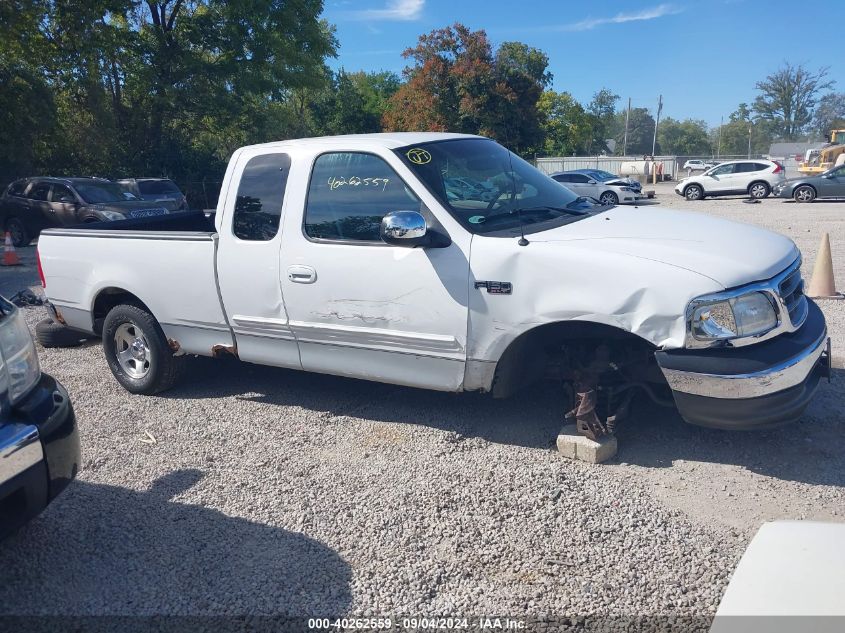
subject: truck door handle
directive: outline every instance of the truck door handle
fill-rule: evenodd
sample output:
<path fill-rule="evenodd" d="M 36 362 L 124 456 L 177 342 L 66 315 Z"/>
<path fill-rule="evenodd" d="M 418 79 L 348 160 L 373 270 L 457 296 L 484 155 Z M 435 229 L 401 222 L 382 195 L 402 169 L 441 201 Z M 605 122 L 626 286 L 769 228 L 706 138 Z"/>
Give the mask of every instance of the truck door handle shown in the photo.
<path fill-rule="evenodd" d="M 287 271 L 288 279 L 292 282 L 297 283 L 310 284 L 316 282 L 317 276 L 315 269 L 309 266 L 297 265 L 288 267 Z"/>

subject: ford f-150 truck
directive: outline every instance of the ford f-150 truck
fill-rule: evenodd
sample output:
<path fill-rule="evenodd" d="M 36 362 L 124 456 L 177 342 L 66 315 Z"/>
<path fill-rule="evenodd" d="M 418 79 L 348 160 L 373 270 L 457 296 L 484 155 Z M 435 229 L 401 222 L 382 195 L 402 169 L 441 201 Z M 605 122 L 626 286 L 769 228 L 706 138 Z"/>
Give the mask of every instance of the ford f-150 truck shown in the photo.
<path fill-rule="evenodd" d="M 570 191 L 493 141 L 479 136 L 439 133 L 389 133 L 294 140 L 239 148 L 230 159 L 213 223 L 202 214 L 185 213 L 44 231 L 39 246 L 42 280 L 57 319 L 69 327 L 99 336 L 115 379 L 132 393 L 151 394 L 172 387 L 182 371 L 185 355 L 235 355 L 243 361 L 446 391 L 487 391 L 502 397 L 545 377 L 559 380 L 582 432 L 594 436 L 610 432 L 636 392 L 676 407 L 687 422 L 723 428 L 767 427 L 799 418 L 829 367 L 829 341 L 822 312 L 803 295 L 799 252 L 792 240 L 772 232 L 695 213 L 663 209 L 604 206 Z M 458 177 L 482 194 L 449 195 L 445 182 Z"/>

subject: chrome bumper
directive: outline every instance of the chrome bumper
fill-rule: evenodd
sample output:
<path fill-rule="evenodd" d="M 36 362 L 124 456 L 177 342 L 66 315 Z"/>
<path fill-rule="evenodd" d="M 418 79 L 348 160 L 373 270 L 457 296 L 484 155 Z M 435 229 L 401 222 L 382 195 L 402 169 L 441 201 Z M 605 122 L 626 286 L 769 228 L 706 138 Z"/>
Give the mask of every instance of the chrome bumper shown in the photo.
<path fill-rule="evenodd" d="M 42 461 L 44 457 L 42 446 L 39 437 L 38 428 L 33 425 L 17 424 L 4 424 L 0 429 L 0 485 L 4 484 L 29 468 Z"/>
<path fill-rule="evenodd" d="M 676 392 L 721 399 L 741 399 L 756 398 L 785 390 L 803 383 L 816 366 L 823 354 L 827 353 L 826 363 L 830 363 L 830 342 L 826 328 L 815 343 L 793 357 L 758 372 L 726 375 L 691 372 L 665 368 L 661 368 L 671 389 Z"/>

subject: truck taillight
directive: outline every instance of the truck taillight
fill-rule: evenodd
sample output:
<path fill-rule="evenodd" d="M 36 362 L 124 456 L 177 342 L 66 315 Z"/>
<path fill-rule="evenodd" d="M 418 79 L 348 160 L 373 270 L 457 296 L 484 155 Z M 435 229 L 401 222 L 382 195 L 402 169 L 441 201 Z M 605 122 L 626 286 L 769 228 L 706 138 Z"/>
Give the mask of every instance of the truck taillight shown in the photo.
<path fill-rule="evenodd" d="M 37 269 L 41 284 L 42 288 L 46 289 L 46 282 L 43 271 L 41 263 L 40 254 L 38 248 L 36 248 L 36 255 Z"/>

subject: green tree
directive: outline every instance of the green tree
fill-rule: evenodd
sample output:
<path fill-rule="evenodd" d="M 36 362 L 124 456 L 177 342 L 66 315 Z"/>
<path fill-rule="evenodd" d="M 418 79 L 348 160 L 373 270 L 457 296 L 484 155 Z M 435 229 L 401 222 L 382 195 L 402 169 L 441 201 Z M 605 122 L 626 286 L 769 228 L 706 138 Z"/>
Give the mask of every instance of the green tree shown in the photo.
<path fill-rule="evenodd" d="M 655 125 L 654 119 L 646 108 L 632 108 L 628 122 L 627 149 L 627 154 L 632 156 L 637 155 L 651 155 Z M 625 121 L 626 114 L 624 111 L 616 114 L 617 121 L 616 125 L 617 131 L 616 137 L 618 153 L 622 152 L 623 148 Z"/>
<path fill-rule="evenodd" d="M 587 111 L 593 116 L 596 123 L 593 134 L 594 147 L 606 149 L 606 140 L 614 138 L 618 131 L 617 119 L 615 115 L 616 109 L 616 104 L 620 97 L 607 88 L 603 88 L 595 93 L 591 101 L 587 107 Z"/>
<path fill-rule="evenodd" d="M 668 117 L 661 121 L 658 130 L 658 141 L 661 153 L 683 156 L 694 156 L 707 155 L 711 154 L 710 140 L 705 122 L 688 119 L 684 121 L 678 121 Z"/>
<path fill-rule="evenodd" d="M 798 139 L 811 123 L 814 109 L 820 93 L 830 88 L 834 82 L 827 79 L 828 68 L 822 68 L 814 72 L 808 70 L 801 64 L 795 66 L 787 64 L 755 85 L 760 94 L 755 99 L 753 107 L 757 117 L 772 124 L 772 129 L 778 137 L 790 141 Z"/>
<path fill-rule="evenodd" d="M 594 145 L 595 129 L 600 124 L 597 117 L 589 113 L 568 92 L 545 91 L 541 96 L 538 103 L 544 140 L 538 151 L 547 156 L 587 155 L 594 152 L 596 148 Z M 604 146 L 603 141 L 600 147 Z"/>
<path fill-rule="evenodd" d="M 812 128 L 821 137 L 828 135 L 832 129 L 845 129 L 845 93 L 831 93 L 822 97 L 819 101 L 814 114 Z"/>
<path fill-rule="evenodd" d="M 416 46 L 406 50 L 402 55 L 414 63 L 405 70 L 406 81 L 391 99 L 384 117 L 385 128 L 393 130 L 423 130 L 477 133 L 493 137 L 517 151 L 525 151 L 539 142 L 539 117 L 536 107 L 537 101 L 551 77 L 546 71 L 548 60 L 544 53 L 520 43 L 510 42 L 503 43 L 495 54 L 484 31 L 472 31 L 462 24 L 456 24 L 421 36 Z"/>
<path fill-rule="evenodd" d="M 382 120 L 390 98 L 399 89 L 400 81 L 397 75 L 389 72 L 369 73 L 361 72 L 349 73 L 341 69 L 331 79 L 328 85 L 311 104 L 311 111 L 314 123 L 314 134 L 344 134 L 382 132 Z"/>

